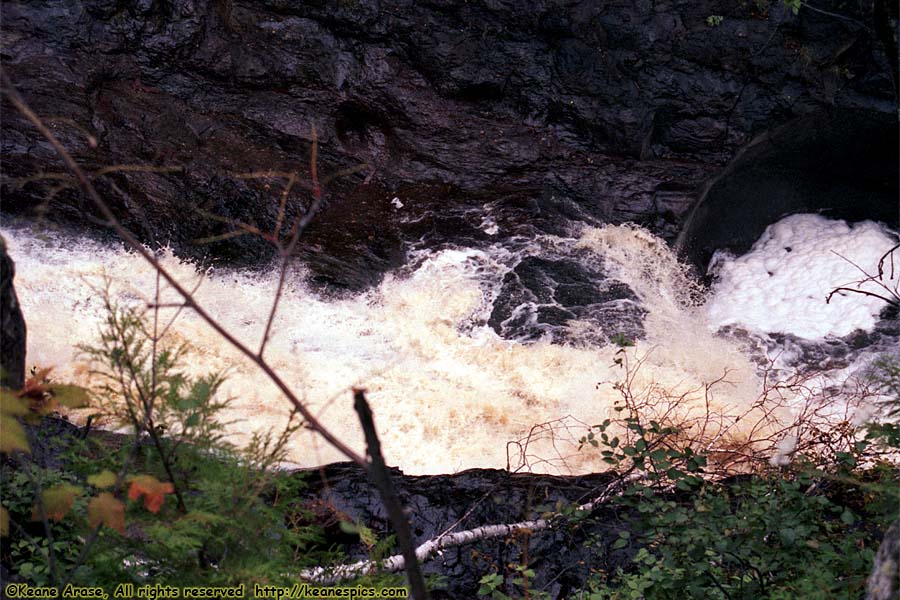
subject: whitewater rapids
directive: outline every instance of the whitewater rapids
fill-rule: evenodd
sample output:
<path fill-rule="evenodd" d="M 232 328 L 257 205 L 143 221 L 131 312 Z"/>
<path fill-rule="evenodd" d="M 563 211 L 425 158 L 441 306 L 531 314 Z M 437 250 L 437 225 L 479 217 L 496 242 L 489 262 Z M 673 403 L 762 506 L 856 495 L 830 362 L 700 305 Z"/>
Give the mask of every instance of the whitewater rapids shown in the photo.
<path fill-rule="evenodd" d="M 714 268 L 719 280 L 706 295 L 663 242 L 636 226 L 581 227 L 569 237 L 545 236 L 513 251 L 501 245 L 419 251 L 407 267 L 387 275 L 380 285 L 356 296 L 328 298 L 311 290 L 301 266 L 291 271 L 265 355 L 268 361 L 329 428 L 361 453 L 364 448 L 349 390 L 355 386 L 367 389 L 388 463 L 410 474 L 448 473 L 474 467 L 517 467 L 506 443 L 524 438 L 534 425 L 568 417 L 555 439 L 539 436 L 528 445 L 531 470 L 574 473 L 600 470 L 596 455 L 577 451 L 578 423 L 593 424 L 611 416 L 618 393 L 611 384 L 623 377 L 618 346 L 578 343 L 578 331 L 596 324 L 570 322 L 574 343 L 524 342 L 503 339 L 486 324 L 503 278 L 525 254 L 555 253 L 597 263 L 633 290 L 647 312 L 644 321 L 645 336 L 625 351 L 632 360 L 643 359 L 632 385 L 642 389 L 656 385 L 683 396 L 681 410 L 700 410 L 707 400 L 733 413 L 753 404 L 763 386 L 758 363 L 737 340 L 716 334 L 723 325 L 740 326 L 752 332 L 784 332 L 812 340 L 873 328 L 882 306 L 876 299 L 849 294 L 824 303 L 829 290 L 859 279 L 850 262 L 871 267 L 897 241 L 894 233 L 875 223 L 849 225 L 814 215 L 796 215 L 770 227 L 750 252 L 742 257 L 718 256 Z M 156 278 L 150 266 L 137 254 L 84 237 L 5 224 L 1 230 L 16 265 L 16 286 L 28 328 L 28 366 L 53 367 L 54 378 L 90 385 L 87 368 L 75 347 L 95 342 L 104 317 L 99 291 L 107 284 L 115 303 L 143 308 L 153 300 Z M 182 311 L 171 331 L 170 343 L 187 343 L 193 354 L 187 372 L 225 371 L 229 375 L 222 392 L 234 400 L 225 415 L 235 442 L 245 441 L 253 430 L 278 430 L 287 415 L 287 403 L 265 378 L 189 311 Z M 220 268 L 206 272 L 162 250 L 160 262 L 190 290 L 197 285 L 196 300 L 251 349 L 258 347 L 277 282 L 275 269 L 255 271 Z M 309 432 L 300 432 L 290 445 L 290 461 L 302 466 L 316 466 L 344 458 Z M 728 373 L 709 398 L 700 390 Z M 162 302 L 178 301 L 172 291 L 163 289 Z M 175 310 L 162 309 L 163 320 Z"/>

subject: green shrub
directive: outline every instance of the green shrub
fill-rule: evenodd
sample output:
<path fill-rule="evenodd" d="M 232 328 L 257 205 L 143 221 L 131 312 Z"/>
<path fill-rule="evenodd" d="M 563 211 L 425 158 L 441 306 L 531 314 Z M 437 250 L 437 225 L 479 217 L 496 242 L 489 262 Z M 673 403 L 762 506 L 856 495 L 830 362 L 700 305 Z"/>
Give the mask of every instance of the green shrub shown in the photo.
<path fill-rule="evenodd" d="M 629 489 L 622 503 L 632 509 L 631 533 L 612 545 L 624 548 L 634 546 L 633 566 L 596 580 L 591 598 L 859 598 L 865 586 L 880 532 L 887 527 L 887 514 L 853 501 L 854 490 L 830 487 L 827 481 L 802 475 L 790 479 L 775 475 L 767 477 L 752 477 L 729 483 L 704 483 L 690 494 L 662 494 L 639 485 Z M 882 495 L 879 510 L 897 480 L 882 472 L 883 478 L 867 492 Z M 826 488 L 816 492 L 816 484 Z"/>
<path fill-rule="evenodd" d="M 274 467 L 284 459 L 286 445 L 299 424 L 292 412 L 281 432 L 254 435 L 246 448 L 239 449 L 226 442 L 218 415 L 229 401 L 220 399 L 223 374 L 188 377 L 182 367 L 190 358 L 184 348 L 170 348 L 138 311 L 116 307 L 107 301 L 108 318 L 97 346 L 81 348 L 91 361 L 95 397 L 99 406 L 121 424 L 127 424 L 134 433 L 128 436 L 100 435 L 80 439 L 70 435 L 60 441 L 61 450 L 42 467 L 22 449 L 8 452 L 0 473 L 10 533 L 4 537 L 3 562 L 12 566 L 11 576 L 30 584 L 62 586 L 66 583 L 106 587 L 109 592 L 119 583 L 183 585 L 293 584 L 301 568 L 333 562 L 338 557 L 324 546 L 320 528 L 312 524 L 296 494 L 305 485 L 297 475 L 280 472 Z M 15 418 L 23 416 L 23 392 L 6 391 L 3 404 L 15 407 Z M 40 398 L 53 397 L 54 384 L 40 381 Z"/>
<path fill-rule="evenodd" d="M 609 419 L 582 437 L 582 447 L 596 449 L 604 460 L 623 473 L 641 473 L 640 479 L 625 490 L 617 505 L 626 511 L 627 528 L 613 541 L 591 540 L 603 552 L 625 552 L 630 558 L 630 566 L 611 572 L 597 572 L 577 599 L 679 599 L 683 598 L 746 599 L 830 598 L 847 600 L 862 597 L 879 540 L 898 513 L 900 480 L 896 466 L 869 451 L 874 443 L 897 450 L 896 424 L 900 370 L 895 359 L 884 359 L 878 363 L 877 382 L 888 395 L 885 413 L 887 419 L 868 426 L 868 433 L 847 452 L 834 452 L 831 463 L 823 467 L 820 455 L 811 460 L 796 455 L 788 468 L 771 468 L 751 474 L 718 478 L 707 472 L 707 457 L 677 446 L 679 430 L 653 421 L 645 423 L 633 411 L 619 423 L 629 436 L 621 439 L 606 432 L 614 425 Z"/>

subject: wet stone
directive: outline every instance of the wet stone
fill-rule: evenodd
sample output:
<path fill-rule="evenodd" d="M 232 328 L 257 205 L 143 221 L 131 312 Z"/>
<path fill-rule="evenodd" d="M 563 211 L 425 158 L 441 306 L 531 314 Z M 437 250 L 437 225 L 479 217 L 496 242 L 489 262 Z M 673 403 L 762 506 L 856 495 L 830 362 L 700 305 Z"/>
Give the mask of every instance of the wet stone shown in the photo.
<path fill-rule="evenodd" d="M 524 259 L 505 276 L 488 323 L 501 337 L 522 341 L 548 340 L 557 343 L 570 343 L 605 344 L 619 333 L 633 340 L 643 335 L 642 319 L 646 312 L 639 304 L 635 293 L 625 284 L 605 277 L 603 273 L 569 259 L 550 259 L 533 256 Z M 578 321 L 582 326 L 572 327 Z"/>
<path fill-rule="evenodd" d="M 697 196 L 758 133 L 775 131 L 810 110 L 825 115 L 833 144 L 820 145 L 818 129 L 801 122 L 786 131 L 775 147 L 797 138 L 789 151 L 800 163 L 776 153 L 759 170 L 710 192 L 710 214 L 693 219 L 702 235 L 692 243 L 692 257 L 723 238 L 725 243 L 746 229 L 747 213 L 737 206 L 791 208 L 771 197 L 794 188 L 775 184 L 785 163 L 789 175 L 813 165 L 818 172 L 850 172 L 850 183 L 888 163 L 894 187 L 848 190 L 823 180 L 807 197 L 896 198 L 896 137 L 876 146 L 867 132 L 896 132 L 895 77 L 884 49 L 893 43 L 868 26 L 870 5 L 827 0 L 820 8 L 847 16 L 840 20 L 807 10 L 793 16 L 782 3 L 772 3 L 766 19 L 741 8 L 730 12 L 722 28 L 710 28 L 704 20 L 716 11 L 709 2 L 625 3 L 536 2 L 523 12 L 520 3 L 483 0 L 453 3 L 379 1 L 319 2 L 179 0 L 134 3 L 94 0 L 83 2 L 4 2 L 4 68 L 37 114 L 54 117 L 53 132 L 89 173 L 115 165 L 139 165 L 156 171 L 107 173 L 96 179 L 113 212 L 143 243 L 169 246 L 179 257 L 242 266 L 266 266 L 275 254 L 270 244 L 241 232 L 235 222 L 273 231 L 286 178 L 261 174 L 297 172 L 300 178 L 286 205 L 288 223 L 305 212 L 311 197 L 310 150 L 316 125 L 318 173 L 329 203 L 300 242 L 300 253 L 316 283 L 339 290 L 364 290 L 402 262 L 408 243 L 435 248 L 490 237 L 470 209 L 473 196 L 494 203 L 500 234 L 528 226 L 553 235 L 564 234 L 571 220 L 592 224 L 637 222 L 672 242 Z M 58 167 L 57 154 L 24 117 L 9 109 L 1 123 L 3 213 L 32 217 L 39 206 L 48 220 L 102 230 L 102 215 L 74 189 L 51 194 L 52 184 L 24 178 Z M 448 187 L 424 208 L 408 201 Z M 840 57 L 843 77 L 835 92 L 835 63 L 823 57 Z M 825 162 L 821 158 L 831 146 L 848 148 Z M 776 194 L 760 194 L 761 180 Z M 391 208 L 396 194 L 405 208 Z"/>

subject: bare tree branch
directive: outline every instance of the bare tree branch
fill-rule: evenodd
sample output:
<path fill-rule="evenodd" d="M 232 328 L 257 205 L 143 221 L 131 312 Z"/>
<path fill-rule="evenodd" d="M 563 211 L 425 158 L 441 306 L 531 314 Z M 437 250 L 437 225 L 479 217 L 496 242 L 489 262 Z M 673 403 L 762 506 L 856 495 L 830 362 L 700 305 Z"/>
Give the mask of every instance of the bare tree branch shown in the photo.
<path fill-rule="evenodd" d="M 3 91 L 9 100 L 36 128 L 54 148 L 83 191 L 93 203 L 106 220 L 108 226 L 114 230 L 126 243 L 149 263 L 185 301 L 188 306 L 219 335 L 256 365 L 298 411 L 312 428 L 349 459 L 368 469 L 367 461 L 324 426 L 297 397 L 295 393 L 261 356 L 251 350 L 228 331 L 197 302 L 192 294 L 186 289 L 161 265 L 152 252 L 145 247 L 120 223 L 106 202 L 102 199 L 90 180 L 71 155 L 47 127 L 38 115 L 34 113 L 15 88 L 4 69 L 0 67 Z M 302 231 L 311 218 L 311 210 L 298 221 L 297 232 Z M 316 189 L 320 198 L 322 189 Z"/>
<path fill-rule="evenodd" d="M 877 274 L 873 275 L 869 273 L 855 262 L 832 250 L 832 252 L 859 270 L 865 277 L 855 282 L 857 288 L 851 288 L 844 286 L 833 289 L 826 297 L 826 303 L 830 303 L 833 296 L 842 291 L 874 297 L 884 301 L 891 306 L 900 306 L 900 282 L 895 282 L 893 289 L 884 283 L 884 264 L 889 257 L 891 271 L 889 277 L 890 281 L 894 279 L 894 261 L 893 254 L 900 246 L 899 242 L 881 256 L 877 265 Z M 875 293 L 860 288 L 867 283 L 873 283 L 887 292 L 888 297 Z"/>
<path fill-rule="evenodd" d="M 282 259 L 276 291 L 266 324 L 258 353 L 261 360 L 269 339 L 271 327 L 282 295 L 290 259 L 301 235 L 324 205 L 324 197 L 317 170 L 318 144 L 317 131 L 313 125 L 312 132 L 312 144 L 310 160 L 310 168 L 313 198 L 313 203 L 300 217 L 296 218 L 290 230 L 288 244 L 283 247 L 277 242 Z M 282 206 L 286 200 L 287 195 L 295 180 L 292 174 L 282 199 Z M 278 241 L 277 230 L 275 236 Z"/>
<path fill-rule="evenodd" d="M 428 596 L 423 576 L 417 557 L 417 552 L 414 547 L 408 519 L 388 473 L 381 451 L 371 412 L 362 389 L 354 389 L 354 407 L 359 417 L 365 436 L 371 463 L 368 473 L 370 479 L 378 489 L 395 531 L 401 550 L 402 563 L 398 570 L 405 567 L 413 596 L 416 600 L 427 600 Z"/>

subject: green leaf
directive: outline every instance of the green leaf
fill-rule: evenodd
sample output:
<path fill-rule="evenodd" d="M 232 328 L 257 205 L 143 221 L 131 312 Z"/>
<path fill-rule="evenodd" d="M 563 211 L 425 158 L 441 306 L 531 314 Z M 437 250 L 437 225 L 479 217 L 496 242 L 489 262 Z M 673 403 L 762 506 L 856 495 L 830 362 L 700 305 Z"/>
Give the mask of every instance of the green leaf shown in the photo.
<path fill-rule="evenodd" d="M 187 408 L 199 408 L 207 403 L 212 394 L 212 389 L 211 382 L 204 379 L 200 379 L 194 383 L 191 389 L 189 400 L 187 404 Z"/>
<path fill-rule="evenodd" d="M 627 347 L 634 346 L 634 342 L 622 333 L 618 333 L 612 337 L 610 341 L 621 348 Z"/>
<path fill-rule="evenodd" d="M 361 542 L 368 547 L 372 547 L 376 545 L 378 540 L 376 534 L 369 528 L 364 525 L 360 524 L 358 527 L 359 534 Z"/>
<path fill-rule="evenodd" d="M 0 416 L 0 451 L 7 453 L 11 453 L 18 450 L 26 453 L 30 453 L 30 449 L 25 432 L 20 423 L 14 417 L 4 414 Z"/>
<path fill-rule="evenodd" d="M 16 396 L 15 392 L 7 389 L 0 389 L 0 414 L 7 416 L 25 416 L 29 414 L 28 404 L 25 400 Z"/>
<path fill-rule="evenodd" d="M 685 473 L 674 467 L 668 470 L 666 474 L 671 480 L 680 479 L 684 477 Z"/>
<path fill-rule="evenodd" d="M 75 385 L 57 385 L 53 384 L 52 389 L 53 395 L 60 404 L 69 408 L 81 408 L 89 404 L 89 397 L 88 392 L 85 388 Z"/>
<path fill-rule="evenodd" d="M 339 522 L 339 527 L 341 530 L 343 532 L 350 535 L 355 535 L 359 534 L 359 530 L 356 524 L 351 522 L 343 520 Z"/>

